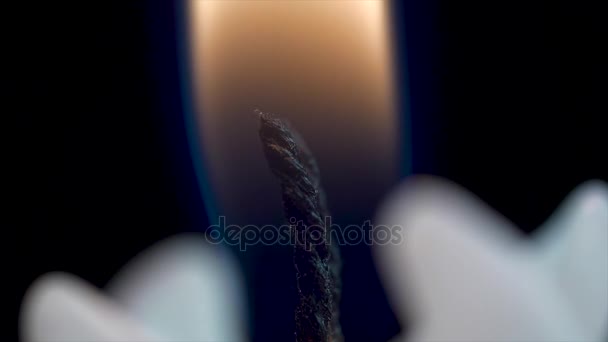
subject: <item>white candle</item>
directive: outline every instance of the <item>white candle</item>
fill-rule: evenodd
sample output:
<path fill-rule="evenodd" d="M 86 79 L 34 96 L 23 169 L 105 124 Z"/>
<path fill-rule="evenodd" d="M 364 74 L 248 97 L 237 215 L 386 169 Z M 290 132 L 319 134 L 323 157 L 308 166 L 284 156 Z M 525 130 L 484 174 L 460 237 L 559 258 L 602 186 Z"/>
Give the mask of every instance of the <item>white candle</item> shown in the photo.
<path fill-rule="evenodd" d="M 282 217 L 280 191 L 265 162 L 257 133 L 258 119 L 253 113 L 256 108 L 288 118 L 306 140 L 319 162 L 323 180 L 334 216 L 345 217 L 372 212 L 375 203 L 397 179 L 397 120 L 394 96 L 392 53 L 387 2 L 379 0 L 301 1 L 193 0 L 190 4 L 191 56 L 197 113 L 198 130 L 206 158 L 205 165 L 220 214 L 227 216 L 227 221 L 237 223 L 264 223 Z"/>

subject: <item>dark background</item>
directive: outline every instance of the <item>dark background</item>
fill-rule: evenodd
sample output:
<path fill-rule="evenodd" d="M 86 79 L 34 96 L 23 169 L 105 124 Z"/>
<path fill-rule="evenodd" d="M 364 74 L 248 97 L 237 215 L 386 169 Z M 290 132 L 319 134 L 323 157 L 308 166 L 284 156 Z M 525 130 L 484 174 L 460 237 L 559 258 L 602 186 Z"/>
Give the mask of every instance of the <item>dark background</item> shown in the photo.
<path fill-rule="evenodd" d="M 7 341 L 16 340 L 17 314 L 24 290 L 40 274 L 56 270 L 72 272 L 100 287 L 132 256 L 159 239 L 183 230 L 196 230 L 208 225 L 188 154 L 180 99 L 176 19 L 173 1 L 126 1 L 16 3 L 4 9 L 2 55 L 9 58 L 2 66 L 2 221 L 3 268 L 2 278 Z M 404 95 L 408 93 L 414 155 L 413 172 L 439 174 L 463 184 L 527 231 L 539 225 L 573 187 L 590 178 L 608 179 L 606 164 L 607 66 L 607 14 L 600 1 L 417 1 L 396 2 L 394 10 Z M 368 293 L 380 303 L 372 321 L 360 319 L 355 311 L 347 314 L 343 323 L 346 338 L 383 341 L 399 330 L 380 293 Z M 257 341 L 264 338 L 272 326 L 256 326 Z M 360 279 L 346 280 L 375 283 L 373 274 L 362 274 Z M 356 307 L 353 296 L 346 307 Z"/>

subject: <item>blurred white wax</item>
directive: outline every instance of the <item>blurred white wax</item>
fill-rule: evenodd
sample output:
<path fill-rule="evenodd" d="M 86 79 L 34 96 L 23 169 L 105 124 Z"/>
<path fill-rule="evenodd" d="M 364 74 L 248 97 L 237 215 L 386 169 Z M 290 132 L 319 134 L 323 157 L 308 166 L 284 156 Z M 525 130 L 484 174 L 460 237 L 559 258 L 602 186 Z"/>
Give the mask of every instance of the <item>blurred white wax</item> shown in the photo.
<path fill-rule="evenodd" d="M 231 256 L 217 246 L 207 244 L 201 237 L 194 235 L 182 235 L 162 242 L 143 252 L 124 268 L 111 282 L 105 294 L 75 276 L 59 273 L 47 274 L 35 282 L 27 293 L 22 306 L 20 328 L 23 342 L 144 341 L 246 341 L 247 337 L 242 282 L 235 263 Z"/>
<path fill-rule="evenodd" d="M 375 258 L 393 307 L 402 322 L 408 319 L 411 329 L 399 339 L 415 341 L 605 341 L 608 336 L 608 186 L 599 180 L 586 183 L 575 189 L 532 239 L 522 238 L 513 225 L 468 192 L 448 182 L 428 177 L 415 177 L 407 181 L 390 196 L 381 209 L 376 223 L 402 226 L 403 243 L 375 247 Z"/>
<path fill-rule="evenodd" d="M 570 195 L 534 237 L 524 239 L 512 224 L 463 189 L 440 179 L 415 177 L 407 181 L 392 194 L 381 208 L 376 224 L 403 227 L 403 243 L 374 247 L 376 262 L 395 311 L 402 322 L 410 322 L 408 331 L 398 339 L 416 341 L 604 341 L 608 335 L 608 187 L 599 180 L 583 184 Z M 217 246 L 207 245 L 200 237 L 183 236 L 170 239 L 143 253 L 116 276 L 105 295 L 77 278 L 66 274 L 50 274 L 39 279 L 27 293 L 22 309 L 21 328 L 23 342 L 75 341 L 247 341 L 242 282 L 234 261 Z"/>

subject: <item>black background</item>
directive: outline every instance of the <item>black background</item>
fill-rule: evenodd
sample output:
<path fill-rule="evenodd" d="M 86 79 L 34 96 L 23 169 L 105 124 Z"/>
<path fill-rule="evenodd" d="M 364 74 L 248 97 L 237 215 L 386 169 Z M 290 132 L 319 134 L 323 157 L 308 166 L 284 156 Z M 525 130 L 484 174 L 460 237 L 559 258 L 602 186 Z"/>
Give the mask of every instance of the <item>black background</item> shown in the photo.
<path fill-rule="evenodd" d="M 166 91 L 178 83 L 177 52 L 172 44 L 175 25 L 171 1 L 124 1 L 22 3 L 4 9 L 2 54 L 9 59 L 2 65 L 2 172 L 2 215 L 3 285 L 6 341 L 16 340 L 17 314 L 24 290 L 41 273 L 56 270 L 70 271 L 101 287 L 130 257 L 155 241 L 180 231 L 196 229 L 207 223 L 185 150 L 178 89 Z M 539 225 L 573 187 L 590 178 L 608 179 L 606 164 L 607 66 L 607 14 L 597 1 L 444 1 L 398 1 L 394 12 L 401 46 L 399 53 L 402 63 L 409 62 L 407 70 L 414 141 L 414 172 L 439 174 L 463 184 L 527 231 Z M 357 339 L 354 326 L 366 326 L 365 340 L 385 340 L 399 330 L 388 310 L 376 313 L 374 322 L 359 322 L 352 312 L 343 326 L 347 338 Z M 273 327 L 256 327 L 260 332 Z"/>

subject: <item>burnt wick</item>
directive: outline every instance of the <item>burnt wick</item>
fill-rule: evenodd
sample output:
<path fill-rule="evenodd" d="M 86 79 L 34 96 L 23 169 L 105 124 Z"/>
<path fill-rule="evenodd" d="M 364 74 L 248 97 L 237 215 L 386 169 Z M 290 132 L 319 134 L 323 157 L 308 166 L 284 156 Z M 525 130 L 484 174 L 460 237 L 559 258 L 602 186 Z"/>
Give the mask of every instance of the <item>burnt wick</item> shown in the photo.
<path fill-rule="evenodd" d="M 303 223 L 291 225 L 291 234 L 295 234 L 294 265 L 296 274 L 298 302 L 295 311 L 295 335 L 298 342 L 308 342 L 327 341 L 337 342 L 343 340 L 339 319 L 339 304 L 341 293 L 341 283 L 340 279 L 341 263 L 339 249 L 337 245 L 331 245 L 328 239 L 331 233 L 331 227 L 325 227 L 325 219 L 329 214 L 321 185 L 319 168 L 312 154 L 299 134 L 284 121 L 271 114 L 263 113 L 256 108 L 255 112 L 259 114 L 261 123 L 259 134 L 267 162 L 272 172 L 281 184 L 284 214 L 289 221 Z M 306 229 L 310 227 L 321 227 L 324 231 L 320 235 L 318 230 Z"/>

